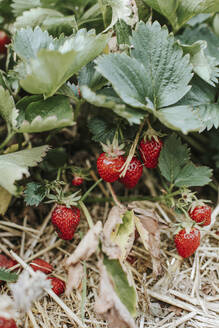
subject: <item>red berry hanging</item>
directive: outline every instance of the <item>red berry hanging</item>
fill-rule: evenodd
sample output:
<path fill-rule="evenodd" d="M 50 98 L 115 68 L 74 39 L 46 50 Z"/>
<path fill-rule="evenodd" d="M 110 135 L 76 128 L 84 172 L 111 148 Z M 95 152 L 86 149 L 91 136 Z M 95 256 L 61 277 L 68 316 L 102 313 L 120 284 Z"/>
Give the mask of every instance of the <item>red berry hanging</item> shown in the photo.
<path fill-rule="evenodd" d="M 57 232 L 59 237 L 64 240 L 71 240 L 74 236 L 75 231 L 80 221 L 80 211 L 78 207 L 72 206 L 68 208 L 66 205 L 60 205 L 58 204 L 55 208 L 52 213 L 51 220 L 54 227 Z"/>
<path fill-rule="evenodd" d="M 186 229 L 181 229 L 174 237 L 174 241 L 179 255 L 180 255 L 184 258 L 186 258 L 192 255 L 200 245 L 200 232 L 197 228 L 193 227 L 189 232 L 186 232 Z"/>
<path fill-rule="evenodd" d="M 139 180 L 142 174 L 143 169 L 142 164 L 137 157 L 133 157 L 130 163 L 126 172 L 125 176 L 119 179 L 119 181 L 125 185 L 125 187 L 130 189 L 135 187 Z M 127 159 L 126 157 L 125 160 Z"/>
<path fill-rule="evenodd" d="M 159 155 L 162 148 L 163 144 L 162 140 L 158 137 L 153 137 L 149 140 L 143 138 L 140 143 L 139 148 L 142 160 L 146 168 L 154 168 L 157 166 L 158 162 Z"/>
<path fill-rule="evenodd" d="M 206 226 L 210 224 L 211 222 L 211 214 L 212 210 L 210 206 L 206 205 L 201 205 L 203 206 L 197 206 L 189 211 L 189 216 L 190 214 L 191 219 L 198 223 L 199 223 L 203 226 Z"/>
<path fill-rule="evenodd" d="M 11 41 L 9 37 L 4 31 L 0 30 L 0 54 L 5 54 L 7 52 L 7 48 L 6 45 L 8 45 Z"/>

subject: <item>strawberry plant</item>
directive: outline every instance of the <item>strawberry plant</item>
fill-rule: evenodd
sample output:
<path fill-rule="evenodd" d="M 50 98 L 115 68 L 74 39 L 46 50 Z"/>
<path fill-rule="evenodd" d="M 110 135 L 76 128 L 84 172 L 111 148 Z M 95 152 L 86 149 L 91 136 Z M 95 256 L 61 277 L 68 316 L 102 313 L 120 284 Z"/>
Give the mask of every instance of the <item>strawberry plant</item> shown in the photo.
<path fill-rule="evenodd" d="M 53 243 L 57 248 L 55 258 L 60 259 L 65 255 L 70 257 L 64 262 L 58 261 L 54 265 L 67 270 L 68 278 L 65 286 L 64 280 L 57 277 L 42 278 L 44 289 L 48 292 L 48 280 L 52 280 L 49 292 L 71 320 L 80 325 L 90 318 L 91 309 L 85 311 L 88 293 L 87 284 L 96 282 L 96 278 L 86 279 L 91 267 L 99 276 L 100 283 L 93 309 L 113 328 L 143 326 L 140 314 L 146 311 L 141 304 L 148 304 L 148 299 L 138 303 L 138 294 L 148 294 L 136 286 L 136 275 L 143 286 L 161 286 L 155 282 L 172 265 L 179 260 L 187 273 L 194 259 L 192 278 L 196 267 L 204 270 L 215 257 L 209 253 L 211 238 L 218 240 L 216 230 L 219 209 L 218 200 L 219 149 L 218 145 L 219 111 L 219 6 L 218 0 L 153 0 L 54 0 L 0 0 L 0 211 L 1 219 L 0 226 L 3 243 L 0 248 L 8 257 L 11 248 L 15 248 L 20 264 L 0 253 L 0 281 L 10 283 L 17 280 L 21 271 L 12 272 L 14 264 L 28 270 L 33 279 L 42 273 L 51 274 L 54 266 L 41 258 L 43 250 L 51 251 Z M 81 296 L 80 323 L 68 307 L 57 298 L 66 291 L 69 296 L 73 288 L 83 291 Z M 139 278 L 142 273 L 138 256 L 147 259 L 144 279 Z M 37 326 L 29 305 L 24 305 L 33 326 Z M 208 252 L 198 260 L 199 253 L 209 248 Z M 200 271 L 198 277 L 204 278 L 209 272 Z M 188 293 L 193 296 L 197 289 L 197 284 Z M 195 316 L 203 311 L 202 307 L 192 312 Z M 152 281 L 145 283 L 145 277 L 151 277 Z M 94 262 L 87 268 L 87 260 Z"/>

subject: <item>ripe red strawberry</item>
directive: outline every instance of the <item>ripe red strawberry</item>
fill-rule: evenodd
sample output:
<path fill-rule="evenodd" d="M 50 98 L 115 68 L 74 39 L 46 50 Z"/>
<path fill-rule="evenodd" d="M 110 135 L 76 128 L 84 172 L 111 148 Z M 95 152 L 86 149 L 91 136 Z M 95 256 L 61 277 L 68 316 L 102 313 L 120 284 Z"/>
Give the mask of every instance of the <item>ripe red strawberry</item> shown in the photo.
<path fill-rule="evenodd" d="M 189 216 L 190 214 L 191 219 L 198 223 L 199 223 L 203 226 L 206 226 L 210 224 L 211 222 L 211 211 L 212 211 L 211 207 L 207 205 L 202 205 L 204 206 L 197 206 L 192 210 L 189 211 Z"/>
<path fill-rule="evenodd" d="M 9 37 L 4 31 L 0 30 L 0 54 L 5 54 L 7 51 L 6 45 L 10 43 L 11 41 Z"/>
<path fill-rule="evenodd" d="M 130 163 L 126 172 L 125 176 L 119 179 L 119 181 L 125 185 L 125 187 L 130 189 L 136 186 L 142 174 L 143 169 L 142 164 L 138 159 L 137 157 L 133 157 Z M 126 158 L 125 159 L 126 161 Z"/>
<path fill-rule="evenodd" d="M 156 141 L 154 137 L 152 137 L 151 140 L 144 140 L 144 137 L 141 141 L 139 147 L 141 157 L 146 168 L 155 168 L 157 165 L 160 152 L 163 145 L 163 142 L 158 136 Z"/>
<path fill-rule="evenodd" d="M 82 177 L 78 176 L 74 176 L 74 178 L 72 180 L 72 185 L 75 186 L 80 186 L 84 181 L 84 179 Z"/>
<path fill-rule="evenodd" d="M 104 181 L 109 182 L 113 182 L 117 180 L 118 180 L 121 171 L 120 171 L 125 161 L 124 157 L 120 155 L 116 156 L 109 155 L 106 153 L 102 153 L 99 157 L 97 161 L 97 166 L 98 172 L 100 176 Z"/>
<path fill-rule="evenodd" d="M 53 211 L 52 213 L 51 220 L 54 227 L 57 232 L 59 237 L 64 240 L 71 240 L 73 237 L 76 229 L 80 221 L 80 211 L 77 207 L 73 206 L 69 208 L 64 205 L 57 205 Z"/>
<path fill-rule="evenodd" d="M 44 274 L 49 274 L 55 269 L 50 264 L 42 259 L 38 258 L 34 259 L 30 264 L 30 265 L 34 271 L 40 271 L 46 273 Z"/>
<path fill-rule="evenodd" d="M 55 294 L 59 296 L 60 295 L 63 293 L 64 293 L 66 287 L 65 282 L 64 282 L 58 278 L 54 277 L 50 276 L 52 277 L 48 277 L 47 279 L 51 280 L 52 289 Z"/>
<path fill-rule="evenodd" d="M 191 228 L 190 232 L 188 233 L 187 234 L 185 229 L 180 230 L 176 235 L 175 234 L 174 241 L 178 252 L 182 257 L 186 258 L 192 255 L 200 245 L 200 232 L 197 228 L 193 227 L 195 228 Z"/>
<path fill-rule="evenodd" d="M 3 317 L 0 317 L 0 328 L 17 328 L 16 322 L 12 319 L 7 319 Z"/>

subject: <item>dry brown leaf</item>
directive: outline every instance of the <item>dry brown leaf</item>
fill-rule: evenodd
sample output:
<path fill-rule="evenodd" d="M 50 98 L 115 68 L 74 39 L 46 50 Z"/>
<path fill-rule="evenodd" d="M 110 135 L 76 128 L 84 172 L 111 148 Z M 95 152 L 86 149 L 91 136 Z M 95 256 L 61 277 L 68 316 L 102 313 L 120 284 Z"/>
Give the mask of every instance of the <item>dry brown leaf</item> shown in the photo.
<path fill-rule="evenodd" d="M 114 206 L 110 211 L 107 219 L 105 223 L 103 228 L 102 245 L 103 252 L 111 259 L 118 259 L 121 255 L 121 251 L 118 245 L 114 244 L 111 239 L 111 237 L 112 233 L 116 230 L 118 225 L 122 223 L 122 218 L 127 209 L 124 207 Z"/>
<path fill-rule="evenodd" d="M 79 261 L 82 261 L 87 260 L 97 249 L 99 242 L 99 237 L 102 231 L 102 222 L 98 221 L 93 228 L 92 227 L 81 241 L 74 252 L 73 253 L 66 261 L 65 265 L 68 271 L 68 276 L 66 290 L 66 295 L 69 295 L 73 288 L 78 288 L 80 285 L 83 278 L 83 268 Z"/>
<path fill-rule="evenodd" d="M 156 276 L 160 274 L 161 273 L 160 252 L 160 230 L 158 222 L 159 220 L 158 214 L 153 210 L 148 209 L 134 208 L 136 226 L 141 237 L 143 243 L 145 247 L 149 252 L 152 257 L 153 271 L 154 275 Z"/>
<path fill-rule="evenodd" d="M 100 289 L 98 298 L 96 300 L 95 306 L 95 310 L 102 318 L 108 322 L 109 328 L 136 328 L 134 320 L 125 306 L 121 301 L 115 292 L 113 286 L 113 284 L 108 275 L 105 267 L 101 261 L 99 262 L 100 280 Z"/>

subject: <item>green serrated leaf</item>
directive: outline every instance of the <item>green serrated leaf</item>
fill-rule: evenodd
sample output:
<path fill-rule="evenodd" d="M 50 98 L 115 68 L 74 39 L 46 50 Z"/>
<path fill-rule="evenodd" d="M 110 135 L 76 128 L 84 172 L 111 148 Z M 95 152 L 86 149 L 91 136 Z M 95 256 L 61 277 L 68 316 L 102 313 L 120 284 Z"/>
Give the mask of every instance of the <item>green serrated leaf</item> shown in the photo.
<path fill-rule="evenodd" d="M 136 60 L 131 58 L 125 54 L 112 54 L 108 55 L 102 56 L 96 60 L 97 66 L 97 70 L 106 78 L 112 83 L 114 89 L 124 102 L 133 107 L 141 108 L 147 110 L 146 102 L 146 98 L 149 93 L 148 89 L 151 88 L 147 80 L 147 73 L 143 65 Z"/>
<path fill-rule="evenodd" d="M 159 23 L 155 21 L 152 25 L 149 23 L 145 24 L 142 22 L 137 25 L 136 31 L 134 31 L 131 41 L 133 48 L 131 52 L 132 58 L 124 54 L 112 54 L 100 57 L 96 60 L 97 64 L 97 70 L 112 83 L 113 87 L 124 102 L 134 107 L 140 108 L 151 111 L 160 108 L 168 106 L 177 102 L 189 91 L 190 87 L 188 84 L 192 77 L 192 67 L 189 63 L 189 56 L 184 56 L 181 47 L 176 44 L 172 35 L 170 35 L 165 27 L 161 27 Z"/>
<path fill-rule="evenodd" d="M 0 281 L 11 282 L 16 282 L 18 278 L 18 275 L 16 273 L 12 273 L 3 268 L 0 268 Z"/>
<path fill-rule="evenodd" d="M 15 16 L 17 16 L 23 13 L 23 12 L 32 8 L 39 7 L 41 3 L 40 0 L 12 0 L 12 2 L 11 7 L 13 8 L 13 12 Z"/>
<path fill-rule="evenodd" d="M 218 82 L 219 73 L 219 69 L 217 67 L 217 63 L 215 59 L 211 57 L 207 56 L 206 56 L 204 51 L 207 47 L 207 43 L 204 41 L 198 41 L 190 45 L 181 44 L 181 48 L 182 47 L 185 54 L 190 54 L 190 59 L 193 66 L 193 68 L 194 72 L 198 75 L 205 81 L 211 85 L 215 86 Z"/>
<path fill-rule="evenodd" d="M 136 314 L 136 304 L 137 300 L 135 288 L 129 284 L 126 273 L 124 272 L 120 263 L 118 260 L 111 260 L 106 256 L 104 256 L 104 260 L 103 262 L 110 277 L 113 282 L 115 291 L 121 301 L 126 307 L 131 315 L 134 317 Z"/>
<path fill-rule="evenodd" d="M 177 106 L 169 107 L 161 109 L 155 113 L 161 122 L 169 128 L 174 130 L 183 132 L 184 134 L 188 134 L 188 132 L 195 131 L 199 131 L 201 130 L 203 126 L 199 118 L 198 113 L 194 110 L 192 106 L 186 106 L 181 105 Z"/>
<path fill-rule="evenodd" d="M 175 30 L 176 31 L 180 29 L 185 23 L 193 17 L 201 13 L 213 13 L 219 11 L 219 4 L 217 0 L 174 0 L 167 1 L 165 0 L 144 0 L 144 2 L 160 13 L 164 15 L 170 22 Z"/>
<path fill-rule="evenodd" d="M 46 195 L 46 191 L 45 186 L 39 183 L 31 182 L 32 183 L 28 183 L 25 189 L 24 194 L 24 199 L 27 205 L 32 206 L 38 206 L 44 198 Z"/>
<path fill-rule="evenodd" d="M 5 90 L 1 85 L 0 88 L 0 114 L 7 124 L 10 129 L 15 129 L 17 122 L 18 111 L 16 109 L 13 97 L 10 94 L 8 90 Z"/>
<path fill-rule="evenodd" d="M 200 40 L 203 40 L 207 42 L 207 48 L 204 49 L 206 56 L 214 57 L 216 61 L 219 65 L 219 39 L 212 31 L 207 25 L 203 24 L 203 25 L 195 27 L 196 28 L 186 28 L 182 34 L 179 38 L 182 42 L 190 45 Z"/>
<path fill-rule="evenodd" d="M 211 180 L 212 170 L 209 168 L 204 166 L 196 167 L 190 160 L 190 155 L 187 146 L 182 144 L 179 138 L 174 134 L 165 141 L 164 146 L 161 151 L 159 158 L 159 167 L 163 176 L 173 185 L 179 187 L 202 186 L 209 183 Z"/>
<path fill-rule="evenodd" d="M 106 45 L 109 36 L 101 34 L 96 36 L 94 29 L 88 32 L 84 29 L 79 30 L 75 36 L 65 38 L 61 35 L 59 39 L 54 40 L 48 36 L 47 32 L 42 32 L 40 28 L 37 27 L 33 32 L 30 28 L 24 30 L 23 28 L 15 34 L 13 47 L 18 54 L 23 60 L 26 68 L 26 76 L 21 79 L 20 83 L 23 88 L 30 93 L 35 94 L 43 94 L 45 98 L 52 96 L 70 77 L 76 73 L 85 65 L 102 52 Z"/>
<path fill-rule="evenodd" d="M 72 30 L 77 27 L 76 21 L 74 16 L 65 16 L 57 10 L 45 8 L 33 8 L 23 12 L 22 16 L 18 16 L 14 24 L 15 28 L 18 29 L 25 28 L 29 26 L 33 28 L 39 26 L 42 30 L 46 30 L 53 35 L 60 35 L 62 32 L 68 35 L 72 34 Z"/>
<path fill-rule="evenodd" d="M 12 194 L 16 194 L 16 186 L 14 185 L 15 181 L 22 179 L 24 175 L 28 176 L 29 174 L 28 167 L 32 167 L 37 165 L 42 159 L 45 155 L 48 149 L 48 146 L 42 146 L 31 149 L 24 150 L 0 156 L 0 185 L 7 190 Z"/>
<path fill-rule="evenodd" d="M 48 131 L 56 128 L 60 128 L 73 125 L 73 115 L 72 108 L 70 104 L 69 98 L 62 96 L 57 95 L 45 100 L 43 100 L 41 96 L 35 96 L 25 97 L 20 100 L 16 105 L 19 110 L 18 123 L 18 132 L 39 132 Z"/>
<path fill-rule="evenodd" d="M 111 124 L 99 118 L 94 118 L 88 121 L 88 127 L 93 136 L 92 140 L 93 140 L 97 142 L 101 142 L 105 144 L 107 141 L 108 139 L 111 143 L 112 142 L 115 135 L 117 129 L 116 125 Z"/>
<path fill-rule="evenodd" d="M 178 187 L 184 187 L 199 186 L 203 186 L 207 184 L 211 181 L 212 171 L 209 167 L 204 166 L 196 167 L 193 163 L 189 163 L 184 167 L 183 167 L 175 181 L 175 185 Z"/>
<path fill-rule="evenodd" d="M 79 74 L 78 79 L 79 86 L 86 86 L 93 90 L 93 91 L 97 91 L 98 90 L 106 84 L 107 82 L 99 72 L 95 69 L 95 65 L 94 62 L 92 62 L 90 63 L 84 67 L 82 69 Z"/>
<path fill-rule="evenodd" d="M 196 76 L 192 81 L 192 87 L 190 91 L 176 104 L 176 106 L 164 108 L 159 110 L 154 113 L 160 120 L 164 124 L 168 127 L 175 130 L 179 130 L 186 134 L 191 131 L 202 131 L 206 129 L 209 130 L 213 127 L 218 128 L 219 126 L 219 102 L 215 102 L 216 96 L 216 89 L 212 87 Z"/>
<path fill-rule="evenodd" d="M 96 93 L 86 86 L 82 86 L 81 88 L 81 92 L 84 99 L 88 102 L 98 107 L 110 108 L 111 109 L 118 115 L 124 118 L 131 124 L 140 124 L 141 119 L 144 117 L 144 113 L 142 110 L 138 109 L 134 109 L 127 106 L 122 101 L 116 94 L 112 88 L 106 88 Z"/>
<path fill-rule="evenodd" d="M 177 134 L 172 134 L 164 143 L 164 145 L 161 151 L 159 158 L 159 167 L 161 171 L 161 174 L 173 185 L 176 179 L 180 174 L 180 172 L 187 162 L 189 161 L 190 157 L 189 148 L 188 150 L 187 146 L 182 144 L 180 138 L 175 135 Z"/>
<path fill-rule="evenodd" d="M 133 33 L 131 40 L 133 47 L 130 54 L 136 59 L 143 64 L 146 70 L 147 82 L 151 87 L 147 96 L 153 103 L 155 108 L 165 107 L 175 103 L 185 95 L 189 91 L 190 87 L 188 84 L 192 77 L 191 71 L 192 67 L 189 63 L 189 56 L 183 56 L 182 49 L 176 44 L 173 35 L 169 34 L 166 27 L 161 27 L 159 23 L 155 21 L 152 25 L 149 23 L 145 24 L 141 22 L 137 25 L 136 29 Z"/>
<path fill-rule="evenodd" d="M 135 228 L 133 211 L 128 211 L 123 215 L 122 220 L 123 222 L 120 224 L 118 226 L 113 232 L 111 236 L 111 240 L 118 245 L 121 251 L 121 259 L 124 260 L 128 255 L 133 245 L 134 239 Z"/>

